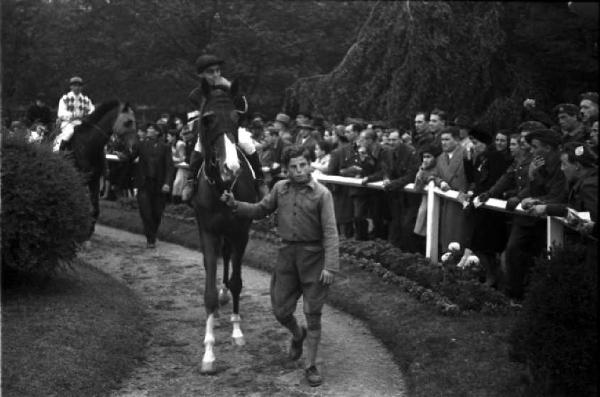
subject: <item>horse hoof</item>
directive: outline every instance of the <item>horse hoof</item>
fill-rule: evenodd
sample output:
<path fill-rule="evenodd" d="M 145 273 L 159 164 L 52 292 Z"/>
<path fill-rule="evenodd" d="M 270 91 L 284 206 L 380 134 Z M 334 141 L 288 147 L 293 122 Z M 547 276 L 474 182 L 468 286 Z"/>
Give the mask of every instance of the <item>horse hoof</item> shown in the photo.
<path fill-rule="evenodd" d="M 237 346 L 243 346 L 245 345 L 245 341 L 244 337 L 232 337 L 233 344 L 235 344 Z"/>
<path fill-rule="evenodd" d="M 214 362 L 215 361 L 208 362 L 204 362 L 203 360 L 201 367 L 200 373 L 203 375 L 212 375 L 216 373 L 216 368 Z"/>
<path fill-rule="evenodd" d="M 219 303 L 221 306 L 226 305 L 229 301 L 229 293 L 227 289 L 223 288 L 219 290 L 218 297 Z"/>

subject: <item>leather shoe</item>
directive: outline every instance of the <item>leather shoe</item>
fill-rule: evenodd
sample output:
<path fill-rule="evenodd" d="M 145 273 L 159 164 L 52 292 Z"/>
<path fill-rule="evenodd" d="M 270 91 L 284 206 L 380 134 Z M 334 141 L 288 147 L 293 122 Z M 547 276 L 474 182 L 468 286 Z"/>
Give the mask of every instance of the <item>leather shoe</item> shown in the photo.
<path fill-rule="evenodd" d="M 301 356 L 303 351 L 303 342 L 307 335 L 307 331 L 305 327 L 303 327 L 305 326 L 301 327 L 301 331 L 302 335 L 300 340 L 297 341 L 292 337 L 288 356 L 290 360 L 294 361 L 298 360 Z"/>
<path fill-rule="evenodd" d="M 322 378 L 316 366 L 312 365 L 305 370 L 305 376 L 307 381 L 311 387 L 315 387 L 321 385 L 322 383 Z"/>

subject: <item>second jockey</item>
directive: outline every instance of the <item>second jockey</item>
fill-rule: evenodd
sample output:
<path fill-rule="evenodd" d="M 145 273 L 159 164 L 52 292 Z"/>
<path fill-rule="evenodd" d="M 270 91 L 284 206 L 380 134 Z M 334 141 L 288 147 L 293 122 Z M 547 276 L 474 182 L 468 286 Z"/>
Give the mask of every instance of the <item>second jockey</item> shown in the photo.
<path fill-rule="evenodd" d="M 257 188 L 261 198 L 269 192 L 264 182 L 264 178 L 258 154 L 249 131 L 243 128 L 238 128 L 238 145 L 244 152 L 255 174 Z M 211 86 L 222 85 L 229 87 L 231 84 L 228 80 L 221 76 L 221 66 L 225 61 L 213 55 L 207 54 L 199 57 L 196 62 L 196 70 L 200 78 L 209 82 Z M 182 194 L 182 201 L 186 202 L 190 200 L 194 189 L 194 182 L 200 169 L 203 159 L 201 152 L 200 140 L 198 136 L 198 140 L 190 159 L 190 176 L 184 187 Z M 203 100 L 201 87 L 197 87 L 189 94 L 189 100 L 194 107 L 198 109 Z M 247 105 L 245 98 L 242 97 L 243 107 L 240 103 L 240 111 L 245 113 Z"/>
<path fill-rule="evenodd" d="M 60 132 L 54 141 L 53 150 L 56 151 L 62 150 L 69 142 L 74 132 L 74 128 L 81 123 L 83 118 L 93 112 L 95 108 L 90 98 L 82 93 L 83 85 L 83 78 L 74 75 L 69 81 L 70 91 L 61 97 L 58 107 L 57 118 L 60 123 Z"/>

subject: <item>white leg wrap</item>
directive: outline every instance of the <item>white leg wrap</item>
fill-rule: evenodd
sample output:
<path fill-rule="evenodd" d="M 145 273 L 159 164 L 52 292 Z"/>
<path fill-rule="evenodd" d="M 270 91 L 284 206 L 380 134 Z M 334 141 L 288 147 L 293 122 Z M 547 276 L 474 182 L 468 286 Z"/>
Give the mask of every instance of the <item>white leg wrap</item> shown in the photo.
<path fill-rule="evenodd" d="M 205 350 L 204 355 L 202 360 L 201 373 L 209 373 L 214 372 L 215 368 L 214 366 L 215 358 L 213 347 L 215 342 L 214 331 L 213 333 L 214 325 L 214 315 L 210 314 L 206 322 L 206 328 L 204 342 Z"/>
<path fill-rule="evenodd" d="M 232 338 L 235 344 L 239 346 L 241 346 L 245 344 L 245 340 L 242 332 L 240 326 L 241 321 L 241 317 L 237 314 L 232 314 L 231 318 L 232 326 L 233 324 Z"/>

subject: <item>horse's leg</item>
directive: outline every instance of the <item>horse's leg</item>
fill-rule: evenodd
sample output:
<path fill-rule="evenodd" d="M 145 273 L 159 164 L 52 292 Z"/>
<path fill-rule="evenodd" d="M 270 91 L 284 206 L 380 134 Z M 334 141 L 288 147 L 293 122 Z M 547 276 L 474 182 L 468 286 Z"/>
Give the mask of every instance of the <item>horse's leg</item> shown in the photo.
<path fill-rule="evenodd" d="M 100 209 L 99 208 L 100 183 L 100 178 L 98 177 L 96 178 L 92 178 L 88 183 L 88 188 L 92 210 L 91 214 L 92 216 L 92 221 L 88 235 L 88 241 L 93 234 L 95 229 L 95 225 L 99 216 Z"/>
<path fill-rule="evenodd" d="M 230 242 L 224 239 L 222 250 L 223 266 L 223 272 L 222 285 L 219 291 L 219 305 L 223 306 L 228 303 L 229 299 L 229 266 L 231 254 Z"/>
<path fill-rule="evenodd" d="M 233 327 L 232 337 L 235 344 L 239 346 L 246 344 L 240 327 L 241 319 L 239 312 L 239 300 L 241 292 L 243 286 L 241 274 L 241 267 L 243 255 L 248 241 L 248 233 L 234 240 L 231 247 L 232 255 L 232 273 L 229 285 L 233 299 L 233 312 L 231 318 L 231 320 Z"/>
<path fill-rule="evenodd" d="M 205 280 L 204 303 L 207 317 L 204 342 L 205 350 L 202 361 L 201 370 L 201 374 L 211 374 L 215 372 L 215 356 L 213 350 L 215 342 L 214 329 L 215 313 L 218 309 L 218 300 L 216 282 L 217 259 L 220 251 L 220 239 L 207 232 L 201 232 L 203 243 L 203 257 L 205 272 Z"/>

